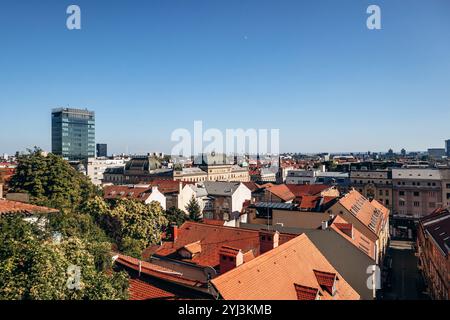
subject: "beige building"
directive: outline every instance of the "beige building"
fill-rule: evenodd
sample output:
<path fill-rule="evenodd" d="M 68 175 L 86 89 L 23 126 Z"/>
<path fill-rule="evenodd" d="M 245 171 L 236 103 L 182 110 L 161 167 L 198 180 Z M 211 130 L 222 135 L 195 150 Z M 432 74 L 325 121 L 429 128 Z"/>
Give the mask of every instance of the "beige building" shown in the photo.
<path fill-rule="evenodd" d="M 339 232 L 362 251 L 375 260 L 377 264 L 381 264 L 384 258 L 387 249 L 390 236 L 389 231 L 389 217 L 390 211 L 376 200 L 369 200 L 355 190 L 351 191 L 338 200 L 327 212 L 334 217 L 332 228 Z"/>
<path fill-rule="evenodd" d="M 220 164 L 216 165 L 210 165 L 192 168 L 184 168 L 180 171 L 174 171 L 174 180 L 178 181 L 193 182 L 215 181 L 236 182 L 246 182 L 250 181 L 250 176 L 247 168 L 244 168 L 237 165 L 225 164 Z"/>
<path fill-rule="evenodd" d="M 375 199 L 386 207 L 392 210 L 393 202 L 392 179 L 391 172 L 387 170 L 372 170 L 370 171 L 352 171 L 350 174 L 350 180 L 351 186 L 355 188 L 358 192 L 368 199 Z"/>
<path fill-rule="evenodd" d="M 446 169 L 442 169 L 440 170 L 441 174 L 442 184 L 442 197 L 443 207 L 450 207 L 450 168 Z"/>

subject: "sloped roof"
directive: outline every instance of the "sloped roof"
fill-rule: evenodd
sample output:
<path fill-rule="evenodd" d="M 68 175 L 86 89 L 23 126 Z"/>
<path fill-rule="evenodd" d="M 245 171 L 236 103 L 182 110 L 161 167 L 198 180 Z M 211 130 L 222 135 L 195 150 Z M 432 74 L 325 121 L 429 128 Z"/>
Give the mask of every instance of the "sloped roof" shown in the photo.
<path fill-rule="evenodd" d="M 384 222 L 386 222 L 389 214 L 389 210 L 375 200 L 370 201 L 362 195 L 357 191 L 353 189 L 340 199 L 339 203 L 362 223 L 370 229 L 374 234 L 378 236 L 382 226 Z"/>
<path fill-rule="evenodd" d="M 267 191 L 273 194 L 284 201 L 290 201 L 296 198 L 295 197 L 295 196 L 285 184 L 280 184 L 282 185 L 275 185 L 266 188 Z"/>
<path fill-rule="evenodd" d="M 208 194 L 208 195 L 219 196 L 231 196 L 237 190 L 240 185 L 240 183 L 216 181 L 207 181 L 203 183 L 203 184 Z"/>
<path fill-rule="evenodd" d="M 104 187 L 104 199 L 133 199 L 144 202 L 149 198 L 152 192 L 152 189 L 147 187 L 129 186 L 119 186 L 113 185 Z"/>
<path fill-rule="evenodd" d="M 450 213 L 449 209 L 438 209 L 428 216 L 425 217 L 420 220 L 420 225 L 421 223 L 423 229 L 429 236 L 433 238 L 434 242 L 439 248 L 444 255 L 448 255 L 450 251 Z"/>
<path fill-rule="evenodd" d="M 3 199 L 0 199 L 0 215 L 6 214 L 19 213 L 29 214 L 52 213 L 56 213 L 60 211 L 58 210 L 49 208 L 41 206 L 38 206 L 20 202 Z"/>
<path fill-rule="evenodd" d="M 213 285 L 224 299 L 229 300 L 297 300 L 298 296 L 295 284 L 302 286 L 318 289 L 322 299 L 351 300 L 361 299 L 359 295 L 340 275 L 313 244 L 307 236 L 303 234 L 256 258 L 212 280 Z M 336 274 L 338 278 L 337 285 L 337 292 L 334 297 L 321 288 L 314 270 Z"/>
<path fill-rule="evenodd" d="M 223 246 L 228 246 L 240 249 L 243 252 L 253 251 L 254 257 L 260 254 L 260 244 L 259 231 L 199 223 L 192 222 L 188 221 L 179 227 L 176 242 L 164 242 L 161 246 L 155 253 L 156 256 L 161 256 L 181 260 L 203 266 L 218 267 L 220 263 L 219 252 Z M 175 253 L 185 246 L 199 241 L 202 250 L 190 259 L 183 259 Z M 279 243 L 283 243 L 295 237 L 296 235 L 280 234 L 280 238 Z"/>
<path fill-rule="evenodd" d="M 297 197 L 309 196 L 320 195 L 320 193 L 332 187 L 330 185 L 322 184 L 297 185 L 295 184 L 288 184 L 286 185 L 293 194 Z"/>

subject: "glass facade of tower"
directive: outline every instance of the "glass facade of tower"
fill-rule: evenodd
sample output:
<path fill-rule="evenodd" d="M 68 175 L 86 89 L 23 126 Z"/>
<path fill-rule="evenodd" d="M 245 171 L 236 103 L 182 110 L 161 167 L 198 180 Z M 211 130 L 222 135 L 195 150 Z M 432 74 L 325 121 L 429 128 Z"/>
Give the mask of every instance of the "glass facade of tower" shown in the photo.
<path fill-rule="evenodd" d="M 447 139 L 445 143 L 446 145 L 446 153 L 447 157 L 450 157 L 450 139 L 448 141 Z"/>
<path fill-rule="evenodd" d="M 91 111 L 85 110 L 66 108 L 61 108 L 52 110 L 52 153 L 60 155 L 67 160 L 83 160 L 91 157 L 95 157 L 96 148 L 95 141 L 95 113 Z"/>

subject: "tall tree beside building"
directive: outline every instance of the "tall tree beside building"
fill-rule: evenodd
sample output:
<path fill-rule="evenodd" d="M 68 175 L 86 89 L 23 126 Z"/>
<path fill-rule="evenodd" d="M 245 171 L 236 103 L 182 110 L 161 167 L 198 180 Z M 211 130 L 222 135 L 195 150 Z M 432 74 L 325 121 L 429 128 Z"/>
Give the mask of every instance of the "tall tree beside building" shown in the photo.
<path fill-rule="evenodd" d="M 10 188 L 15 192 L 21 192 L 28 193 L 33 204 L 56 208 L 65 211 L 73 211 L 82 203 L 95 195 L 98 191 L 86 176 L 72 168 L 69 163 L 60 157 L 53 154 L 44 155 L 41 149 L 37 148 L 33 150 L 28 150 L 28 154 L 18 155 L 18 165 L 15 173 L 10 182 Z"/>
<path fill-rule="evenodd" d="M 201 210 L 200 206 L 194 196 L 193 195 L 186 207 L 186 209 L 189 215 L 189 219 L 192 221 L 198 222 L 202 220 Z"/>

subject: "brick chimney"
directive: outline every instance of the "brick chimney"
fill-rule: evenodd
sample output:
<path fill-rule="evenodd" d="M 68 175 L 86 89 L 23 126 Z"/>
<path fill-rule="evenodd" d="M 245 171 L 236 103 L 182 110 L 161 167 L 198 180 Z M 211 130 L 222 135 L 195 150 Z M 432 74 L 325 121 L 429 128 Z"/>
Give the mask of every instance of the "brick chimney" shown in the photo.
<path fill-rule="evenodd" d="M 171 225 L 172 231 L 172 241 L 175 242 L 177 240 L 178 236 L 178 230 L 179 232 L 177 224 L 176 225 L 175 223 Z"/>
<path fill-rule="evenodd" d="M 260 251 L 260 255 L 275 248 L 278 247 L 279 243 L 279 233 L 277 230 L 276 232 L 270 231 L 261 230 L 262 231 L 259 231 Z"/>
<path fill-rule="evenodd" d="M 220 266 L 220 274 L 223 274 L 243 264 L 244 262 L 244 256 L 241 250 L 239 249 L 227 246 L 222 246 L 219 252 Z"/>

